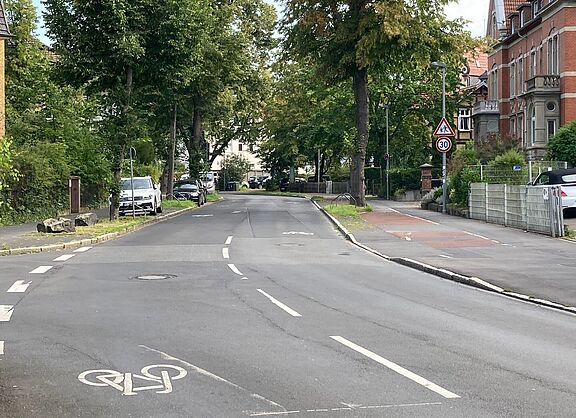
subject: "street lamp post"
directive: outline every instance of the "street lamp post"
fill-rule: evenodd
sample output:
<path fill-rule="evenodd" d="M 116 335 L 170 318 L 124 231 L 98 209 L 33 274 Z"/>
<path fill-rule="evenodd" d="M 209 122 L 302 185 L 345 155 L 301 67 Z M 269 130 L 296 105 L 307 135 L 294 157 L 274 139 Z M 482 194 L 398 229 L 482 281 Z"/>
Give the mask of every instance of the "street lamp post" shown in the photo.
<path fill-rule="evenodd" d="M 386 115 L 386 156 L 385 154 L 386 160 L 386 199 L 389 200 L 389 165 L 390 161 L 389 146 L 389 105 L 385 105 Z"/>
<path fill-rule="evenodd" d="M 430 64 L 434 67 L 442 69 L 442 115 L 444 121 L 446 117 L 446 90 L 445 86 L 446 74 L 446 63 L 438 61 L 435 61 Z M 446 179 L 446 152 L 442 152 L 442 213 L 446 213 L 447 194 Z"/>

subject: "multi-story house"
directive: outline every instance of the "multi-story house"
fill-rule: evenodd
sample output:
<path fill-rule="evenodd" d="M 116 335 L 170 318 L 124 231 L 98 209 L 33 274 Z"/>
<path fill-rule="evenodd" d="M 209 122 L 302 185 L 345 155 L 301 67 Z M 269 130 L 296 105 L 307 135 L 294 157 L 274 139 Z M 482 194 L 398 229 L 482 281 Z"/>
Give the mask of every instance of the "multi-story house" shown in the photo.
<path fill-rule="evenodd" d="M 576 119 L 576 0 L 490 0 L 487 35 L 495 39 L 496 43 L 488 59 L 488 100 L 477 103 L 472 111 L 478 138 L 496 134 L 517 139 L 530 160 L 545 158 L 548 139 L 555 134 L 558 128 Z"/>
<path fill-rule="evenodd" d="M 466 55 L 466 63 L 462 69 L 462 92 L 463 98 L 460 102 L 454 120 L 454 124 L 456 127 L 456 145 L 462 145 L 474 139 L 474 126 L 472 122 L 472 111 L 473 107 L 476 103 L 487 99 L 487 54 L 480 51 L 476 51 Z"/>
<path fill-rule="evenodd" d="M 212 164 L 211 169 L 213 171 L 220 171 L 226 158 L 231 155 L 239 155 L 246 159 L 250 165 L 250 168 L 247 174 L 247 178 L 250 176 L 260 176 L 266 174 L 266 170 L 262 167 L 262 163 L 257 154 L 258 146 L 253 144 L 245 144 L 234 138 L 228 145 L 222 154 L 216 158 Z"/>

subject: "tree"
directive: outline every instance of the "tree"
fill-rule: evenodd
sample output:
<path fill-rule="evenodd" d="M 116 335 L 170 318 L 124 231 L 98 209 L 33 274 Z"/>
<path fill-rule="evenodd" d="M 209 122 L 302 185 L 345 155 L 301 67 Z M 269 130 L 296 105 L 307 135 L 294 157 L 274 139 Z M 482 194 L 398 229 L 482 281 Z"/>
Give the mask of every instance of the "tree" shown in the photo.
<path fill-rule="evenodd" d="M 351 177 L 352 193 L 359 205 L 365 205 L 364 186 L 364 168 L 369 129 L 369 99 L 368 88 L 370 71 L 385 67 L 386 63 L 406 63 L 407 68 L 413 63 L 428 63 L 442 57 L 445 53 L 459 48 L 466 39 L 460 22 L 447 21 L 441 10 L 448 0 L 405 1 L 401 0 L 384 1 L 380 0 L 289 0 L 285 28 L 288 37 L 287 46 L 296 57 L 311 56 L 321 64 L 324 77 L 330 80 L 351 80 L 354 94 L 356 135 L 352 160 Z"/>
<path fill-rule="evenodd" d="M 224 158 L 222 164 L 219 177 L 219 181 L 224 182 L 220 186 L 221 190 L 225 188 L 226 182 L 241 182 L 245 177 L 250 167 L 249 161 L 242 156 L 233 154 Z"/>
<path fill-rule="evenodd" d="M 576 166 L 576 121 L 574 121 L 569 124 L 559 129 L 557 133 L 548 141 L 548 157 L 550 160 L 567 161 L 571 166 Z"/>

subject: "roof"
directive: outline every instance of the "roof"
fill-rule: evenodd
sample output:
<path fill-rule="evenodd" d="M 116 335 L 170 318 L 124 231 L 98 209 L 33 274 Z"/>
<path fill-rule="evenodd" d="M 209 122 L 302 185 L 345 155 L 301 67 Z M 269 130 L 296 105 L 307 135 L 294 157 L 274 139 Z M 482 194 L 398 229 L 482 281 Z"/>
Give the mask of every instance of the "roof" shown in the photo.
<path fill-rule="evenodd" d="M 0 0 L 0 39 L 4 39 L 9 38 L 13 36 L 10 32 L 8 25 L 7 19 L 6 18 L 6 14 L 3 0 Z"/>
<path fill-rule="evenodd" d="M 475 51 L 476 52 L 466 54 L 465 57 L 467 61 L 467 64 L 469 71 L 468 75 L 478 77 L 482 75 L 488 68 L 488 54 L 483 52 Z"/>
<path fill-rule="evenodd" d="M 529 5 L 529 3 L 524 0 L 504 0 L 504 9 L 506 20 L 511 14 L 515 13 L 520 6 L 525 3 Z"/>

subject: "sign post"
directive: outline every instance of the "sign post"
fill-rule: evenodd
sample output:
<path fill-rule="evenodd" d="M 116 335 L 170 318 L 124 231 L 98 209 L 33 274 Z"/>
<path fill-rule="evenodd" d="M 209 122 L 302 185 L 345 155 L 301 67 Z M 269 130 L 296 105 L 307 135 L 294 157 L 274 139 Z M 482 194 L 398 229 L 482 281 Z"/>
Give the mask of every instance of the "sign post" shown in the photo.
<path fill-rule="evenodd" d="M 452 142 L 449 137 L 456 135 L 446 119 L 445 114 L 445 105 L 443 99 L 443 115 L 441 120 L 434 132 L 433 135 L 438 137 L 436 141 L 436 149 L 442 153 L 442 213 L 446 213 L 447 200 L 446 177 L 446 153 L 452 148 Z"/>

